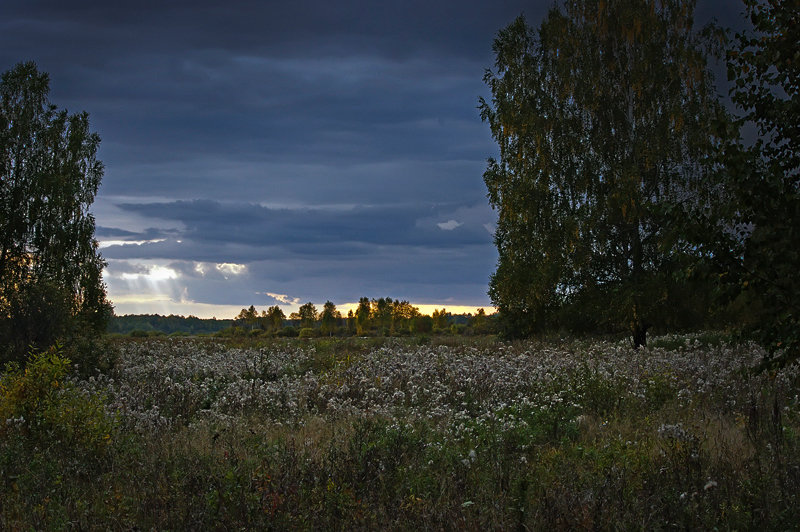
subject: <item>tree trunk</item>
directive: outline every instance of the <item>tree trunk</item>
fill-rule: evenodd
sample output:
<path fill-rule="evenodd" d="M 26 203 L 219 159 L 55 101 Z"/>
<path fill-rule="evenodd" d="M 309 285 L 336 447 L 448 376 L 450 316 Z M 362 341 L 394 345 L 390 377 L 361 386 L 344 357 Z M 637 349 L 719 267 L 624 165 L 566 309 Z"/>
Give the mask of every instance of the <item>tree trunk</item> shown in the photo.
<path fill-rule="evenodd" d="M 632 230 L 633 234 L 632 251 L 632 270 L 631 281 L 634 291 L 633 297 L 632 322 L 633 343 L 635 349 L 642 347 L 646 347 L 646 335 L 649 324 L 645 323 L 645 319 L 642 313 L 642 292 L 644 272 L 644 256 L 643 245 L 640 232 L 641 226 L 641 222 L 638 216 L 638 203 L 632 207 L 636 216 Z"/>
<path fill-rule="evenodd" d="M 638 349 L 640 347 L 646 347 L 646 335 L 648 326 L 638 321 L 634 324 L 633 331 L 633 340 L 634 348 Z"/>

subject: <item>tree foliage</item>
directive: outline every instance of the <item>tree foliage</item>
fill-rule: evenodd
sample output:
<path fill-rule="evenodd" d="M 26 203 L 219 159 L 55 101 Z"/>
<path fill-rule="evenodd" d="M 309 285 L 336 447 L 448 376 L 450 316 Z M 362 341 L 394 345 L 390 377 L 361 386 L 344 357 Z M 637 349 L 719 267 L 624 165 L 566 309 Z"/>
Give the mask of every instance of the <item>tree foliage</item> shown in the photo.
<path fill-rule="evenodd" d="M 736 35 L 735 46 L 728 52 L 728 77 L 733 83 L 731 97 L 744 114 L 743 121 L 756 125 L 759 136 L 755 143 L 730 153 L 730 167 L 738 170 L 732 183 L 736 201 L 733 209 L 737 216 L 737 226 L 745 229 L 744 247 L 739 266 L 742 272 L 738 279 L 750 300 L 752 310 L 757 313 L 753 328 L 771 353 L 771 362 L 782 364 L 800 357 L 800 287 L 797 274 L 800 269 L 800 117 L 800 0 L 773 0 L 767 1 L 743 0 L 753 30 Z"/>
<path fill-rule="evenodd" d="M 442 310 L 436 309 L 434 310 L 431 316 L 434 329 L 439 330 L 445 330 L 449 326 L 449 322 L 450 314 L 445 308 L 440 309 Z"/>
<path fill-rule="evenodd" d="M 491 103 L 480 100 L 481 118 L 488 123 L 499 148 L 499 160 L 490 159 L 484 176 L 490 203 L 499 213 L 495 241 L 499 254 L 497 269 L 490 279 L 489 295 L 499 310 L 507 333 L 528 335 L 545 326 L 558 325 L 565 309 L 577 309 L 589 326 L 630 330 L 636 346 L 645 344 L 647 329 L 680 311 L 682 281 L 674 273 L 683 271 L 702 250 L 687 235 L 691 211 L 706 208 L 714 194 L 714 153 L 728 120 L 715 92 L 702 37 L 693 31 L 693 0 L 574 0 L 552 9 L 536 32 L 521 17 L 499 32 L 494 44 L 495 71 L 487 71 L 484 79 L 493 93 Z"/>
<path fill-rule="evenodd" d="M 266 316 L 267 330 L 280 331 L 283 325 L 283 322 L 286 318 L 285 314 L 281 308 L 277 305 L 273 305 L 267 309 Z"/>
<path fill-rule="evenodd" d="M 257 311 L 253 305 L 246 309 L 242 309 L 235 319 L 235 322 L 237 326 L 246 328 L 252 330 L 259 326 L 259 316 Z"/>
<path fill-rule="evenodd" d="M 300 321 L 300 326 L 303 328 L 313 328 L 318 318 L 318 313 L 315 306 L 312 302 L 308 302 L 305 304 L 300 306 L 297 313 L 298 318 Z"/>
<path fill-rule="evenodd" d="M 111 313 L 101 276 L 103 265 L 94 236 L 95 223 L 89 209 L 97 192 L 103 173 L 103 165 L 96 157 L 100 140 L 97 134 L 90 131 L 87 113 L 70 114 L 48 102 L 49 79 L 46 73 L 40 73 L 33 62 L 19 64 L 3 74 L 0 83 L 0 332 L 9 356 L 20 359 L 31 345 L 43 346 L 72 331 L 103 331 Z"/>
<path fill-rule="evenodd" d="M 355 314 L 356 324 L 356 330 L 358 335 L 364 335 L 368 329 L 371 317 L 371 307 L 369 297 L 361 297 Z"/>
<path fill-rule="evenodd" d="M 341 313 L 336 308 L 335 304 L 329 300 L 323 305 L 323 310 L 320 316 L 320 329 L 322 334 L 331 335 L 335 332 L 341 319 Z"/>
<path fill-rule="evenodd" d="M 136 331 L 154 331 L 166 334 L 178 333 L 193 334 L 205 334 L 217 332 L 234 325 L 234 320 L 226 319 L 202 319 L 192 315 L 188 316 L 171 315 L 165 316 L 155 314 L 153 315 L 133 315 L 113 316 L 109 322 L 107 331 L 111 333 L 126 334 Z"/>

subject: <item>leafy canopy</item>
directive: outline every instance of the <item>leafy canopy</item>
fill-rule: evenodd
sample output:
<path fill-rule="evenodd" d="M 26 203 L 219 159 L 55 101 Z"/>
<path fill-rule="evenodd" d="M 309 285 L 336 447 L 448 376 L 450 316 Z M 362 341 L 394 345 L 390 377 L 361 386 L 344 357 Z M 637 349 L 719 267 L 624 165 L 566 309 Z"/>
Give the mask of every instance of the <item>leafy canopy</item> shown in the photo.
<path fill-rule="evenodd" d="M 585 320 L 585 326 L 630 330 L 636 346 L 645 344 L 647 329 L 681 313 L 686 288 L 678 273 L 702 251 L 688 236 L 687 222 L 714 200 L 714 148 L 720 141 L 717 131 L 727 125 L 727 117 L 715 93 L 702 37 L 693 31 L 693 0 L 574 0 L 552 9 L 536 32 L 521 17 L 499 33 L 494 43 L 495 71 L 487 71 L 484 79 L 493 93 L 491 102 L 480 101 L 481 118 L 488 123 L 499 148 L 499 159 L 490 159 L 484 176 L 490 203 L 499 213 L 495 241 L 499 254 L 497 269 L 490 279 L 489 295 L 500 311 L 508 335 L 527 335 L 543 327 Z M 578 309 L 565 319 L 564 310 Z"/>
<path fill-rule="evenodd" d="M 49 80 L 47 74 L 39 72 L 33 62 L 19 64 L 3 74 L 0 83 L 0 334 L 7 356 L 21 361 L 30 344 L 44 346 L 73 331 L 103 331 L 111 312 L 101 278 L 103 263 L 94 237 L 95 221 L 89 211 L 103 175 L 103 165 L 96 157 L 100 140 L 98 135 L 90 131 L 87 113 L 70 114 L 48 102 Z"/>
<path fill-rule="evenodd" d="M 800 130 L 800 0 L 772 0 L 768 2 L 745 0 L 744 4 L 753 29 L 736 36 L 735 45 L 728 53 L 728 77 L 733 83 L 731 97 L 743 114 L 742 121 L 756 125 L 759 135 L 755 143 L 729 152 L 730 167 L 736 170 L 731 181 L 736 201 L 733 208 L 738 226 L 745 228 L 745 239 L 739 262 L 732 269 L 748 299 L 755 318 L 752 329 L 771 352 L 769 363 L 782 364 L 800 358 L 800 282 L 797 274 L 800 269 Z"/>

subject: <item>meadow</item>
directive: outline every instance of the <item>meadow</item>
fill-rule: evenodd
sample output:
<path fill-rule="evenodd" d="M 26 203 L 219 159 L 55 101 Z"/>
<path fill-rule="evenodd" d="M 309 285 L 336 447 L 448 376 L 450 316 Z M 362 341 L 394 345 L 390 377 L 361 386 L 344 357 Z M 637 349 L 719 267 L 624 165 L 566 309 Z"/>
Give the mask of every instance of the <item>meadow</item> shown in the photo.
<path fill-rule="evenodd" d="M 745 529 L 782 530 L 800 527 L 800 371 L 797 365 L 771 372 L 751 372 L 765 354 L 756 344 L 728 341 L 723 334 L 656 336 L 647 348 L 631 349 L 629 341 L 562 339 L 505 343 L 489 338 L 390 338 L 227 340 L 205 338 L 117 339 L 104 346 L 104 371 L 80 371 L 56 348 L 32 357 L 25 370 L 7 368 L 0 384 L 0 529 L 181 529 L 346 530 L 361 529 L 488 530 Z"/>

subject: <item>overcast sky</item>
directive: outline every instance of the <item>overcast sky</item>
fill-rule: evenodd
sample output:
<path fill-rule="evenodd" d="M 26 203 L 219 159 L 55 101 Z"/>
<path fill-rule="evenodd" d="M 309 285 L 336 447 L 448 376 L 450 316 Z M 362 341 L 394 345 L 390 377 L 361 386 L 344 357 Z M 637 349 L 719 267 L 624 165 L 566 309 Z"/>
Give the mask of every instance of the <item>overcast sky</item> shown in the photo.
<path fill-rule="evenodd" d="M 32 60 L 51 77 L 51 102 L 73 112 L 85 110 L 102 140 L 100 155 L 107 170 L 93 209 L 103 256 L 109 262 L 104 277 L 117 314 L 151 313 L 230 317 L 249 304 L 261 309 L 278 303 L 288 312 L 309 300 L 320 306 L 328 299 L 344 308 L 362 296 L 395 298 L 456 311 L 491 305 L 485 291 L 497 257 L 492 241 L 494 214 L 488 205 L 482 177 L 486 159 L 497 151 L 476 109 L 478 96 L 489 96 L 481 77 L 493 61 L 491 46 L 495 34 L 523 11 L 531 24 L 539 24 L 551 1 L 333 1 L 251 2 L 170 1 L 104 2 L 5 0 L 0 5 L 0 70 L 5 71 L 20 61 Z M 715 16 L 727 25 L 737 22 L 739 1 L 702 2 L 696 14 L 700 24 Z"/>

